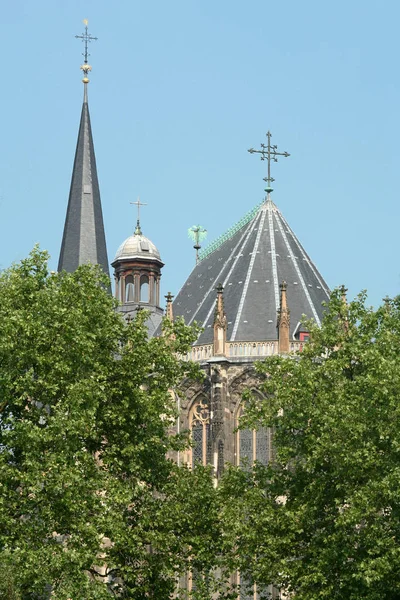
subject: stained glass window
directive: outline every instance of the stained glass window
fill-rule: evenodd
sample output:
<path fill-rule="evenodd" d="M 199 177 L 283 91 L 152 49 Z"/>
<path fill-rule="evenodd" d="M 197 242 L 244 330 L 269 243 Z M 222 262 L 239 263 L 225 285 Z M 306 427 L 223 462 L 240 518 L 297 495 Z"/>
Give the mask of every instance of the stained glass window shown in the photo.
<path fill-rule="evenodd" d="M 256 460 L 263 464 L 263 465 L 267 465 L 269 461 L 269 429 L 265 428 L 259 428 L 256 433 Z"/>
<path fill-rule="evenodd" d="M 239 431 L 239 454 L 240 464 L 243 464 L 250 469 L 253 461 L 253 431 L 249 429 L 244 429 Z"/>
<path fill-rule="evenodd" d="M 218 477 L 223 474 L 224 466 L 224 444 L 222 440 L 221 439 L 218 443 L 218 452 L 217 471 L 217 475 Z"/>
<path fill-rule="evenodd" d="M 236 450 L 237 454 L 237 465 L 244 464 L 244 459 L 246 459 L 246 468 L 251 468 L 252 464 L 257 461 L 265 466 L 273 459 L 272 432 L 270 428 L 261 427 L 257 430 L 243 429 L 238 429 Z M 241 418 L 245 409 L 241 407 L 237 420 L 237 427 L 240 427 Z M 254 396 L 257 397 L 259 395 L 254 390 Z M 263 399 L 260 396 L 260 401 Z"/>
<path fill-rule="evenodd" d="M 193 442 L 192 451 L 192 467 L 196 463 L 203 463 L 203 425 L 202 423 L 192 426 L 192 444 Z"/>
<path fill-rule="evenodd" d="M 205 397 L 198 401 L 193 408 L 191 420 L 192 440 L 192 467 L 196 463 L 205 464 L 210 461 L 210 449 L 209 420 L 210 414 L 208 401 Z"/>
<path fill-rule="evenodd" d="M 210 428 L 210 424 L 206 423 L 204 427 L 204 429 L 206 437 L 205 443 L 206 447 L 206 453 L 205 460 L 204 464 L 210 464 L 211 462 L 211 443 Z"/>

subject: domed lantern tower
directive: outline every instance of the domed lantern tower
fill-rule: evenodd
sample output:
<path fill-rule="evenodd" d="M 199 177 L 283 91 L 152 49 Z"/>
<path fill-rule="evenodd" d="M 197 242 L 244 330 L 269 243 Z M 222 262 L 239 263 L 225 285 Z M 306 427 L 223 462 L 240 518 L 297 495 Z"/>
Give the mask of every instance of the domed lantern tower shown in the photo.
<path fill-rule="evenodd" d="M 163 310 L 160 306 L 160 286 L 161 270 L 164 264 L 161 260 L 160 254 L 157 248 L 150 239 L 143 235 L 138 217 L 136 228 L 133 234 L 126 239 L 120 246 L 112 263 L 114 269 L 115 287 L 115 296 L 121 303 L 119 309 L 126 318 L 133 318 L 138 310 L 145 309 L 149 311 L 150 315 L 148 323 L 149 335 L 153 335 L 154 331 L 160 323 L 163 315 Z M 141 205 L 139 200 L 135 204 Z"/>

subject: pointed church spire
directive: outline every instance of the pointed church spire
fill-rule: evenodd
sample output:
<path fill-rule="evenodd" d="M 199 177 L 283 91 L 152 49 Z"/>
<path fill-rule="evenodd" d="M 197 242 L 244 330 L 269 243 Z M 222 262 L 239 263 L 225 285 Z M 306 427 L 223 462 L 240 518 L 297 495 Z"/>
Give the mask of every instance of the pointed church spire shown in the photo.
<path fill-rule="evenodd" d="M 96 39 L 88 33 L 88 24 L 85 19 L 85 32 L 80 36 L 75 36 L 85 43 L 84 64 L 80 67 L 83 72 L 84 95 L 74 163 L 73 167 L 68 205 L 60 254 L 58 269 L 73 272 L 79 265 L 88 263 L 99 264 L 105 273 L 109 275 L 108 261 L 100 195 L 88 102 L 87 88 L 89 81 L 88 77 L 91 67 L 88 63 L 88 43 Z"/>

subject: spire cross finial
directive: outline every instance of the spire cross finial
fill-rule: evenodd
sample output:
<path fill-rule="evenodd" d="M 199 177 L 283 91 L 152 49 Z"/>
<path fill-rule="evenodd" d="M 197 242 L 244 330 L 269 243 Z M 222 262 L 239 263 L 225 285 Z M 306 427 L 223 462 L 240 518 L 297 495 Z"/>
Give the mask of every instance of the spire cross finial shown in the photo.
<path fill-rule="evenodd" d="M 130 202 L 131 205 L 133 205 L 137 206 L 137 223 L 135 233 L 139 234 L 143 233 L 141 232 L 140 223 L 140 208 L 141 206 L 145 206 L 148 204 L 140 202 L 140 198 L 139 195 L 136 202 Z"/>
<path fill-rule="evenodd" d="M 94 40 L 96 41 L 99 38 L 91 36 L 88 32 L 88 20 L 84 18 L 83 22 L 85 26 L 85 32 L 80 35 L 76 35 L 75 38 L 80 39 L 84 42 L 85 46 L 85 50 L 82 54 L 84 57 L 84 65 L 88 65 L 88 58 L 90 55 L 88 52 L 88 43 L 89 43 Z"/>
<path fill-rule="evenodd" d="M 282 156 L 287 157 L 291 155 L 287 152 L 278 152 L 277 145 L 271 145 L 271 139 L 272 135 L 269 130 L 266 135 L 268 141 L 267 145 L 261 143 L 261 150 L 256 150 L 253 148 L 251 148 L 247 151 L 252 154 L 257 153 L 261 154 L 261 161 L 267 160 L 268 164 L 267 175 L 264 179 L 267 184 L 266 191 L 268 195 L 273 191 L 271 184 L 275 179 L 271 176 L 271 161 L 278 162 L 278 156 Z"/>

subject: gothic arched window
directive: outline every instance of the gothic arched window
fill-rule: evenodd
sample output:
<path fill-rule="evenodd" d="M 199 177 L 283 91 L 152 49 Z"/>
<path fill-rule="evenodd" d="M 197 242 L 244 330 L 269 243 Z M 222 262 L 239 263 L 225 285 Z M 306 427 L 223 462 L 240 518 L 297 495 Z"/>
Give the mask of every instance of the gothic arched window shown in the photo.
<path fill-rule="evenodd" d="M 197 463 L 205 465 L 207 464 L 209 441 L 210 415 L 209 404 L 208 400 L 203 396 L 195 402 L 195 403 L 191 411 L 190 418 L 190 426 L 192 443 L 192 447 L 191 451 L 192 457 L 191 461 L 192 467 Z"/>
<path fill-rule="evenodd" d="M 128 275 L 125 279 L 125 302 L 133 302 L 134 300 L 134 282 L 133 277 L 132 275 Z"/>
<path fill-rule="evenodd" d="M 236 459 L 237 465 L 242 465 L 246 468 L 251 468 L 252 464 L 257 461 L 266 466 L 272 457 L 272 447 L 271 449 L 272 439 L 270 428 L 263 427 L 256 430 L 250 429 L 238 429 L 236 436 Z M 243 409 L 240 409 L 237 419 L 236 428 L 240 427 L 240 419 L 243 414 Z"/>
<path fill-rule="evenodd" d="M 140 282 L 140 301 L 143 302 L 148 303 L 149 301 L 149 279 L 147 275 L 145 275 L 141 277 Z"/>

